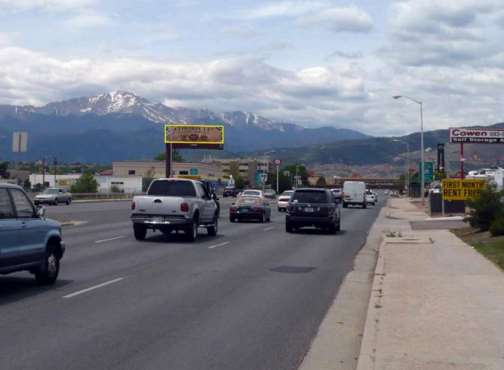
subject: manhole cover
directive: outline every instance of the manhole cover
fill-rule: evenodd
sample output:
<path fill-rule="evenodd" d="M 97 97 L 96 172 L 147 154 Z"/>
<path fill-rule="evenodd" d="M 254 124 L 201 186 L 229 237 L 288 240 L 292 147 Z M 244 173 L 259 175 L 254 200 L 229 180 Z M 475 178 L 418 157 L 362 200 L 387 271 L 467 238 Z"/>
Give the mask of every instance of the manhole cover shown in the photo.
<path fill-rule="evenodd" d="M 316 269 L 315 267 L 303 266 L 280 266 L 270 269 L 270 271 L 282 273 L 298 274 L 307 273 L 311 272 Z"/>

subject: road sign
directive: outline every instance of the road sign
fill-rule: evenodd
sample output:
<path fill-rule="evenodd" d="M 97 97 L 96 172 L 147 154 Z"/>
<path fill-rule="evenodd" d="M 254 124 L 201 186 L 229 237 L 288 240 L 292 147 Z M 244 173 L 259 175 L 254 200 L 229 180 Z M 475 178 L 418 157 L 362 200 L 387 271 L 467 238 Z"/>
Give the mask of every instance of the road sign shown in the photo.
<path fill-rule="evenodd" d="M 281 164 L 281 160 L 279 159 L 275 159 L 274 162 L 275 165 L 278 166 Z"/>
<path fill-rule="evenodd" d="M 165 144 L 172 144 L 174 148 L 209 149 L 223 149 L 224 145 L 224 126 L 220 125 L 196 125 L 174 124 L 165 125 Z"/>
<path fill-rule="evenodd" d="M 424 162 L 424 181 L 425 183 L 429 183 L 433 182 L 434 178 L 434 167 L 433 162 Z M 419 168 L 419 174 L 421 170 L 420 168 L 421 164 L 421 163 L 418 164 Z"/>
<path fill-rule="evenodd" d="M 16 153 L 23 153 L 27 151 L 28 137 L 28 133 L 26 132 L 14 132 L 13 134 L 12 147 L 12 151 Z"/>
<path fill-rule="evenodd" d="M 481 191 L 484 187 L 486 182 L 485 180 L 477 179 L 444 179 L 442 181 L 443 199 L 448 201 L 473 199 L 478 197 Z"/>

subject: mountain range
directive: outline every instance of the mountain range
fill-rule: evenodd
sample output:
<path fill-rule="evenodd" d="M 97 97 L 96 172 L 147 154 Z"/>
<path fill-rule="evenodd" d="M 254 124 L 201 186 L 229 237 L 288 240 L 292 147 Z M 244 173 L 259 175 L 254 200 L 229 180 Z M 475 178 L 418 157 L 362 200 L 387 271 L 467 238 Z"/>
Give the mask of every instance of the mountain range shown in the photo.
<path fill-rule="evenodd" d="M 168 123 L 197 124 L 221 124 L 225 125 L 226 141 L 224 153 L 213 151 L 212 155 L 221 156 L 227 153 L 244 153 L 275 148 L 297 148 L 304 145 L 335 142 L 342 140 L 364 139 L 370 137 L 354 130 L 329 127 L 307 128 L 291 123 L 277 122 L 253 113 L 237 111 L 219 113 L 204 109 L 172 108 L 160 103 L 153 103 L 146 99 L 125 91 L 116 91 L 95 96 L 78 98 L 52 103 L 39 107 L 28 105 L 24 106 L 0 105 L 0 158 L 11 160 L 35 160 L 45 157 L 56 157 L 63 162 L 78 162 L 109 163 L 114 160 L 150 159 L 163 150 L 163 124 Z M 10 146 L 11 134 L 15 131 L 27 131 L 29 135 L 29 152 L 22 154 L 11 153 Z M 210 152 L 192 151 L 183 154 L 190 157 L 197 157 Z"/>

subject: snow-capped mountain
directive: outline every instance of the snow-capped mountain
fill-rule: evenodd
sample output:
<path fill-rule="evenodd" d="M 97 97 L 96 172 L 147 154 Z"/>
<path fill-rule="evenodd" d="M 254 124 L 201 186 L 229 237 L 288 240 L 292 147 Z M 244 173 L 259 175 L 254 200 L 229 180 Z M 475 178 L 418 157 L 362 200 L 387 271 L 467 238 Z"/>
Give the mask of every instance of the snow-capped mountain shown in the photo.
<path fill-rule="evenodd" d="M 0 115 L 25 115 L 31 113 L 36 113 L 48 115 L 64 116 L 89 114 L 104 115 L 115 113 L 140 115 L 150 121 L 158 123 L 221 123 L 236 127 L 253 127 L 268 130 L 277 130 L 282 131 L 303 128 L 294 124 L 278 123 L 253 113 L 238 111 L 218 113 L 203 109 L 177 108 L 172 108 L 160 103 L 153 103 L 128 91 L 115 91 L 90 97 L 83 97 L 57 102 L 50 103 L 42 107 L 26 106 L 0 106 Z"/>
<path fill-rule="evenodd" d="M 219 113 L 205 109 L 173 108 L 160 103 L 154 103 L 127 91 L 116 91 L 95 96 L 77 98 L 48 104 L 40 107 L 0 105 L 0 158 L 11 158 L 8 141 L 12 131 L 26 130 L 30 135 L 30 152 L 20 157 L 24 159 L 36 159 L 42 156 L 56 156 L 65 161 L 94 162 L 107 163 L 114 160 L 133 159 L 149 159 L 162 150 L 163 140 L 163 123 L 202 124 L 224 124 L 226 128 L 226 151 L 240 153 L 281 148 L 295 148 L 315 144 L 324 144 L 344 140 L 360 139 L 368 137 L 357 131 L 331 127 L 307 128 L 294 124 L 276 122 L 253 113 L 238 111 Z"/>

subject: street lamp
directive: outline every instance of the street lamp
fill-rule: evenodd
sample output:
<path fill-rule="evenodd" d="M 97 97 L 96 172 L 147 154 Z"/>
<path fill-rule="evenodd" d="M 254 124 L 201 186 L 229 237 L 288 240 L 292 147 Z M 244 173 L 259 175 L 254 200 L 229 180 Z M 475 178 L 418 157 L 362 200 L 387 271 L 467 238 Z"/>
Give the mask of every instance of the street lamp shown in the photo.
<path fill-rule="evenodd" d="M 420 135 L 421 141 L 420 147 L 421 153 L 421 161 L 420 165 L 421 179 L 421 187 L 420 192 L 422 205 L 426 204 L 425 203 L 424 195 L 425 191 L 424 187 L 425 185 L 424 180 L 425 182 L 424 163 L 424 141 L 423 118 L 423 102 L 414 98 L 408 96 L 398 95 L 393 97 L 395 100 L 403 98 L 411 101 L 419 105 L 420 111 L 421 137 Z"/>
<path fill-rule="evenodd" d="M 398 139 L 394 139 L 391 141 L 396 142 L 397 142 L 405 144 L 407 149 L 407 193 L 409 197 L 410 195 L 410 151 L 410 146 L 408 142 L 403 140 Z"/>

